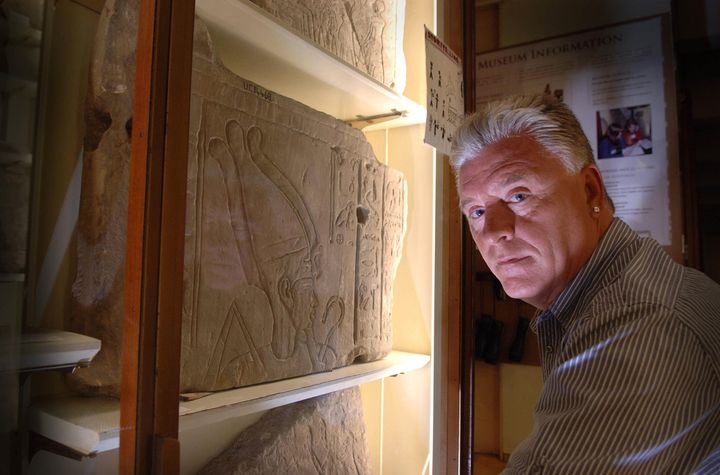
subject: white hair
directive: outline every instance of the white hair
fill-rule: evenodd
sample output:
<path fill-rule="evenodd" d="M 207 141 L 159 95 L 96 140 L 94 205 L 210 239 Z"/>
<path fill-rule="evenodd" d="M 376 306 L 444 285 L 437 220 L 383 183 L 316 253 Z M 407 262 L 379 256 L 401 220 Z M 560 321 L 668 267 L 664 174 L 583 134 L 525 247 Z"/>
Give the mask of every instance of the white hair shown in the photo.
<path fill-rule="evenodd" d="M 587 166 L 595 163 L 591 146 L 576 117 L 566 105 L 553 97 L 545 95 L 516 95 L 483 104 L 477 112 L 467 117 L 456 133 L 451 152 L 450 163 L 457 179 L 461 166 L 471 160 L 475 159 L 483 148 L 507 138 L 519 136 L 528 136 L 542 146 L 561 162 L 568 173 L 575 174 Z M 612 207 L 612 202 L 605 191 L 606 198 Z"/>

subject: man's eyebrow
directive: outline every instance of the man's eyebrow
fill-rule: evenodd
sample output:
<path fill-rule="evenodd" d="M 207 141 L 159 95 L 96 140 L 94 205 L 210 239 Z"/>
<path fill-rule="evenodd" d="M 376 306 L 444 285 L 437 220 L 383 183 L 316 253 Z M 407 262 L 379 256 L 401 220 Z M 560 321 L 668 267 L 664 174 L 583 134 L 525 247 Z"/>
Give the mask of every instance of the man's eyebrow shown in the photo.
<path fill-rule="evenodd" d="M 526 174 L 523 172 L 514 172 L 505 177 L 501 184 L 503 186 L 507 186 L 517 182 L 520 181 L 526 177 Z"/>
<path fill-rule="evenodd" d="M 468 204 L 475 200 L 471 198 L 465 198 L 459 202 L 459 207 L 461 212 L 463 212 L 464 209 L 467 205 Z"/>

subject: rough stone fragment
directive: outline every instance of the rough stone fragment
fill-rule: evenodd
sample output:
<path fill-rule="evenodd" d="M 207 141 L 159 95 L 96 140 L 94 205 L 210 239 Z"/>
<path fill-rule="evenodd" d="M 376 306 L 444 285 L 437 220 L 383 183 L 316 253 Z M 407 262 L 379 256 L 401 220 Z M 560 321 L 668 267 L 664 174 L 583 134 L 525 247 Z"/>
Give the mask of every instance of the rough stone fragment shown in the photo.
<path fill-rule="evenodd" d="M 259 421 L 242 432 L 229 448 L 213 459 L 200 471 L 198 475 L 241 475 L 265 475 L 287 473 L 302 475 L 307 474 L 367 474 L 371 473 L 362 407 L 359 389 L 355 387 L 268 411 Z"/>
<path fill-rule="evenodd" d="M 402 48 L 404 21 L 405 0 L 250 0 L 270 13 L 282 22 L 313 41 L 321 47 L 384 84 L 395 89 L 401 93 L 405 84 L 405 62 Z"/>
<path fill-rule="evenodd" d="M 102 339 L 102 351 L 94 358 L 91 368 L 81 371 L 80 381 L 86 392 L 119 393 L 123 298 L 124 253 L 126 240 L 131 118 L 132 114 L 134 72 L 138 14 L 138 0 L 117 1 L 107 0 L 99 19 L 96 46 L 91 61 L 85 116 L 86 130 L 84 150 L 80 207 L 77 228 L 77 271 L 72 290 L 72 310 L 68 326 L 74 331 Z"/>
<path fill-rule="evenodd" d="M 234 75 L 216 59 L 206 26 L 198 20 L 195 27 L 186 212 L 181 373 L 181 392 L 214 391 L 307 374 L 384 356 L 391 350 L 390 309 L 392 283 L 404 231 L 405 185 L 402 176 L 379 163 L 362 133 L 333 118 Z M 73 329 L 100 338 L 104 343 L 96 364 L 77 371 L 73 379 L 84 392 L 117 393 L 122 313 L 122 266 L 112 260 L 103 268 L 97 262 L 106 253 L 123 262 L 126 209 L 113 209 L 119 195 L 126 207 L 128 136 L 121 142 L 115 118 L 125 119 L 131 99 L 126 95 L 128 103 L 121 106 L 89 99 L 88 140 L 98 144 L 84 155 L 90 175 L 83 177 L 81 219 L 84 224 L 74 296 Z M 119 38 L 105 29 L 101 35 L 98 61 L 118 58 L 106 54 Z M 128 3 L 109 1 L 105 11 L 112 23 L 128 16 Z M 123 56 L 114 69 L 133 63 Z M 131 33 L 128 25 L 119 31 Z"/>

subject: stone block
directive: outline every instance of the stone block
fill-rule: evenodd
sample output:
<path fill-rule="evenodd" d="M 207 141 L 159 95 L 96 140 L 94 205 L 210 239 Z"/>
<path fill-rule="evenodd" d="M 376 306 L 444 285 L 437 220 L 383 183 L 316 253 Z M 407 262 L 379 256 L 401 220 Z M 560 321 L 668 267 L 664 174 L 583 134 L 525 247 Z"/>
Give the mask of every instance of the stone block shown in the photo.
<path fill-rule="evenodd" d="M 402 94 L 406 81 L 403 48 L 405 0 L 250 0 L 277 18 L 280 23 L 294 30 L 317 45 L 380 82 Z"/>
<path fill-rule="evenodd" d="M 353 388 L 321 396 L 268 411 L 258 422 L 244 430 L 230 446 L 199 471 L 199 475 L 264 475 L 290 473 L 299 475 L 324 474 L 353 474 L 362 475 L 371 473 L 363 412 L 359 388 Z"/>
<path fill-rule="evenodd" d="M 181 369 L 181 392 L 215 391 L 312 373 L 383 357 L 392 347 L 391 323 L 392 281 L 399 261 L 405 225 L 406 186 L 402 175 L 377 161 L 363 134 L 338 120 L 239 77 L 222 66 L 203 22 L 197 19 L 195 26 L 186 211 Z M 71 380 L 85 393 L 118 394 L 122 312 L 122 262 L 124 248 L 126 209 L 129 136 L 121 124 L 128 124 L 132 97 L 126 92 L 122 106 L 116 96 L 106 99 L 103 79 L 94 82 L 88 105 L 88 140 L 93 146 L 86 151 L 78 239 L 78 275 L 73 289 L 74 307 L 71 329 L 102 339 L 102 350 L 90 368 L 77 370 Z M 101 30 L 98 64 L 109 60 L 121 62 L 102 70 L 111 72 L 131 63 L 128 51 L 117 52 L 117 33 L 107 28 Z M 132 3 L 116 1 L 104 10 L 105 23 L 112 26 Z M 131 33 L 130 24 L 116 31 Z"/>

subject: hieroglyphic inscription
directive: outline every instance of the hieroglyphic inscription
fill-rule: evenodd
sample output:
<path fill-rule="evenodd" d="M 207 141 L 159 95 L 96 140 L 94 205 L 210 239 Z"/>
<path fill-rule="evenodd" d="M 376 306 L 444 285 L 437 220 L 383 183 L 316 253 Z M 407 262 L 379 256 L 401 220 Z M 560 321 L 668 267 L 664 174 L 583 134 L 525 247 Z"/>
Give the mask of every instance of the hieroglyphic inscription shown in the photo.
<path fill-rule="evenodd" d="M 402 251 L 402 242 L 405 232 L 407 200 L 407 192 L 406 181 L 401 173 L 388 167 L 385 171 L 385 184 L 383 200 L 383 228 L 382 247 L 383 251 L 382 278 L 382 306 L 379 335 L 380 341 L 378 345 L 382 350 L 388 351 L 392 345 L 392 338 L 391 317 L 393 297 L 393 286 Z"/>
<path fill-rule="evenodd" d="M 374 359 L 381 326 L 382 286 L 382 233 L 384 178 L 385 167 L 373 160 L 366 160 L 361 164 L 360 171 L 359 203 L 358 214 L 359 218 L 358 235 L 358 251 L 356 275 L 356 287 L 355 342 L 358 347 L 366 349 L 368 359 Z"/>
<path fill-rule="evenodd" d="M 339 245 L 355 246 L 356 234 L 358 219 L 357 215 L 358 183 L 360 160 L 349 158 L 341 149 L 333 148 L 331 159 L 331 186 L 332 192 L 330 205 L 332 218 L 329 235 L 329 241 Z"/>

